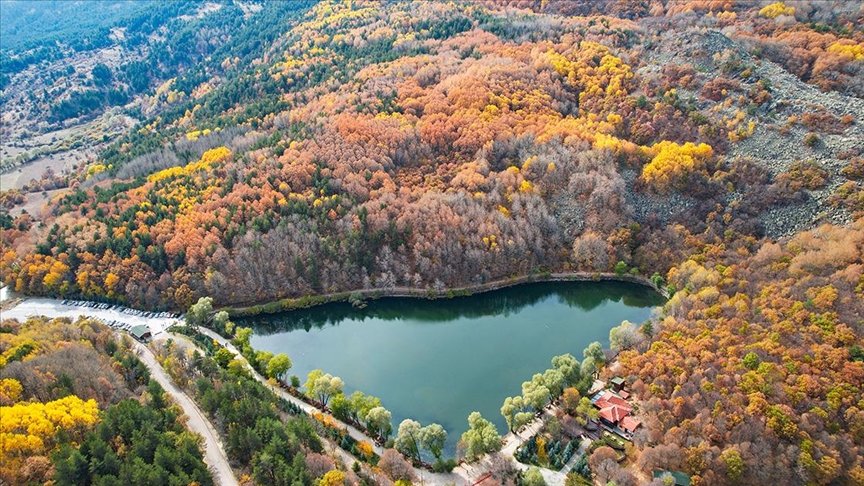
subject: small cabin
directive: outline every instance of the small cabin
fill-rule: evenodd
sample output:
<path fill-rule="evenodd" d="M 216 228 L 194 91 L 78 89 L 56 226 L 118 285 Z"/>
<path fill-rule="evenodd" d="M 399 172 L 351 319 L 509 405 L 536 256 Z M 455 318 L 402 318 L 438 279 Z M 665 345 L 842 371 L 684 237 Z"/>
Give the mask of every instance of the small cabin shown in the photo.
<path fill-rule="evenodd" d="M 622 391 L 625 385 L 625 381 L 623 378 L 619 377 L 613 377 L 609 382 L 613 390 L 617 391 L 618 392 Z"/>
<path fill-rule="evenodd" d="M 149 341 L 152 337 L 151 331 L 148 326 L 144 325 L 137 325 L 132 327 L 129 331 L 133 338 L 141 342 L 145 342 Z"/>

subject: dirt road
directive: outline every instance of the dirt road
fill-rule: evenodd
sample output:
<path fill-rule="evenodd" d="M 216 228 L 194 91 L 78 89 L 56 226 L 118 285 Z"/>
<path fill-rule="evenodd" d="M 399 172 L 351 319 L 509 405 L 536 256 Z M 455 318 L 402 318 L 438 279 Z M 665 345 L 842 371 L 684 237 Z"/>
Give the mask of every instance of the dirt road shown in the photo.
<path fill-rule="evenodd" d="M 215 430 L 205 416 L 185 393 L 174 385 L 165 371 L 146 347 L 136 343 L 140 351 L 139 356 L 151 371 L 154 377 L 184 410 L 189 419 L 188 427 L 203 436 L 205 440 L 205 461 L 211 469 L 217 482 L 223 486 L 232 486 L 238 484 L 230 467 Z M 113 311 L 63 304 L 55 299 L 27 299 L 14 307 L 2 312 L 2 318 L 16 318 L 23 321 L 32 315 L 44 315 L 50 317 L 64 316 L 72 318 L 84 315 L 110 320 L 115 319 L 132 324 L 147 324 L 157 339 L 167 335 L 167 330 L 176 319 L 157 319 L 134 316 Z M 471 484 L 485 476 L 491 464 L 490 456 L 486 456 L 473 464 L 462 464 L 449 474 L 438 474 L 427 471 L 415 470 L 422 484 Z M 513 459 L 513 452 L 519 444 L 542 426 L 543 420 L 537 420 L 517 437 L 512 434 L 505 435 L 502 455 L 521 470 L 529 467 Z M 282 389 L 272 385 L 246 362 L 246 365 L 253 377 L 279 396 L 299 406 L 305 413 L 310 415 L 318 410 Z M 336 420 L 330 416 L 356 440 L 371 443 L 376 454 L 382 454 L 385 450 L 376 444 L 364 433 L 354 427 Z M 563 486 L 566 473 L 539 468 L 549 486 Z M 200 332 L 215 340 L 239 357 L 239 352 L 230 341 L 206 328 L 198 328 Z M 346 459 L 346 465 L 354 461 Z"/>
<path fill-rule="evenodd" d="M 206 417 L 189 397 L 173 383 L 163 368 L 157 361 L 153 353 L 142 344 L 135 342 L 136 353 L 149 370 L 151 375 L 183 410 L 188 418 L 187 428 L 201 435 L 204 439 L 204 461 L 209 467 L 216 483 L 222 486 L 239 486 L 220 443 L 218 434 Z"/>

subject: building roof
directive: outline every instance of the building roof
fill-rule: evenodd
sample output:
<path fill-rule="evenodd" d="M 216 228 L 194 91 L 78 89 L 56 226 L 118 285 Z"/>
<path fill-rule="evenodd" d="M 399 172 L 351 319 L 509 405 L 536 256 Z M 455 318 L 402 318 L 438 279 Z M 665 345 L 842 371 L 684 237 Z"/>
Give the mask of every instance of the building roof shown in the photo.
<path fill-rule="evenodd" d="M 619 377 L 615 377 L 610 380 L 610 383 L 617 385 L 623 385 L 625 382 L 623 378 Z"/>
<path fill-rule="evenodd" d="M 653 478 L 661 478 L 667 475 L 672 476 L 675 481 L 675 486 L 690 486 L 691 482 L 690 476 L 685 473 L 679 471 L 675 471 L 653 470 Z"/>
<path fill-rule="evenodd" d="M 592 404 L 599 409 L 599 416 L 610 423 L 617 424 L 630 414 L 632 410 L 632 406 L 618 394 L 610 390 L 604 390 L 591 398 Z M 632 422 L 638 422 L 634 418 Z"/>
<path fill-rule="evenodd" d="M 619 424 L 620 428 L 624 430 L 632 433 L 639 427 L 641 426 L 641 421 L 633 417 L 628 415 L 621 420 Z"/>
<path fill-rule="evenodd" d="M 594 396 L 591 400 L 594 405 L 598 408 L 603 409 L 613 405 L 626 409 L 629 413 L 632 409 L 631 405 L 617 394 L 609 390 L 604 390 L 604 391 Z"/>
<path fill-rule="evenodd" d="M 629 398 L 629 393 L 623 390 L 618 392 L 619 396 L 621 396 L 621 398 L 625 399 L 625 400 Z"/>
<path fill-rule="evenodd" d="M 137 339 L 144 339 L 151 336 L 151 332 L 148 326 L 144 325 L 136 325 L 131 328 L 129 332 Z"/>
<path fill-rule="evenodd" d="M 599 416 L 609 422 L 617 424 L 620 421 L 629 415 L 630 410 L 620 406 L 616 405 L 611 405 L 600 409 Z"/>

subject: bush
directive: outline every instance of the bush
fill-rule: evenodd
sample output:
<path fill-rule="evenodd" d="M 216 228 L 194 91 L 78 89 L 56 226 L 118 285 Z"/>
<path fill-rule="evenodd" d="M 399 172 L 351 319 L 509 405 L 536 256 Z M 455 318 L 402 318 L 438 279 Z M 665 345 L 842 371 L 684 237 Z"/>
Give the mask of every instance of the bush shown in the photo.
<path fill-rule="evenodd" d="M 584 477 L 571 471 L 571 472 L 567 474 L 565 481 L 565 486 L 589 486 L 593 484 L 585 479 Z"/>
<path fill-rule="evenodd" d="M 811 190 L 818 189 L 826 185 L 830 175 L 827 170 L 822 167 L 815 161 L 810 160 L 806 161 L 799 161 L 792 164 L 787 172 L 778 176 L 778 181 L 788 181 L 790 189 L 796 191 L 801 189 L 802 187 Z"/>
<path fill-rule="evenodd" d="M 523 473 L 521 482 L 519 483 L 525 486 L 544 486 L 547 484 L 539 470 L 535 467 L 533 467 Z"/>
<path fill-rule="evenodd" d="M 858 157 L 853 157 L 847 165 L 843 168 L 841 172 L 843 176 L 849 179 L 856 180 L 864 179 L 864 158 Z"/>
<path fill-rule="evenodd" d="M 804 136 L 803 143 L 808 147 L 813 148 L 819 144 L 821 140 L 817 134 L 811 132 Z"/>
<path fill-rule="evenodd" d="M 677 289 L 674 284 L 668 284 L 666 288 L 666 290 L 670 298 L 677 292 Z"/>
<path fill-rule="evenodd" d="M 450 473 L 457 465 L 456 460 L 452 459 L 440 460 L 436 461 L 433 465 L 433 472 L 438 473 Z"/>

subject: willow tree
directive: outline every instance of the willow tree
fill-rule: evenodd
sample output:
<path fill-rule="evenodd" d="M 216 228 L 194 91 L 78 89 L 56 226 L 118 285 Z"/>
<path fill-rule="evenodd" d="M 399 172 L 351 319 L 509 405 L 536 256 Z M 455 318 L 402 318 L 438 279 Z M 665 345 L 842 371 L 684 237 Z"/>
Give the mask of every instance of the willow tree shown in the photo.
<path fill-rule="evenodd" d="M 461 439 L 465 448 L 465 457 L 470 462 L 475 460 L 484 454 L 501 450 L 502 444 L 501 437 L 493 424 L 482 417 L 480 413 L 475 411 L 468 416 L 469 429 L 462 435 Z"/>

